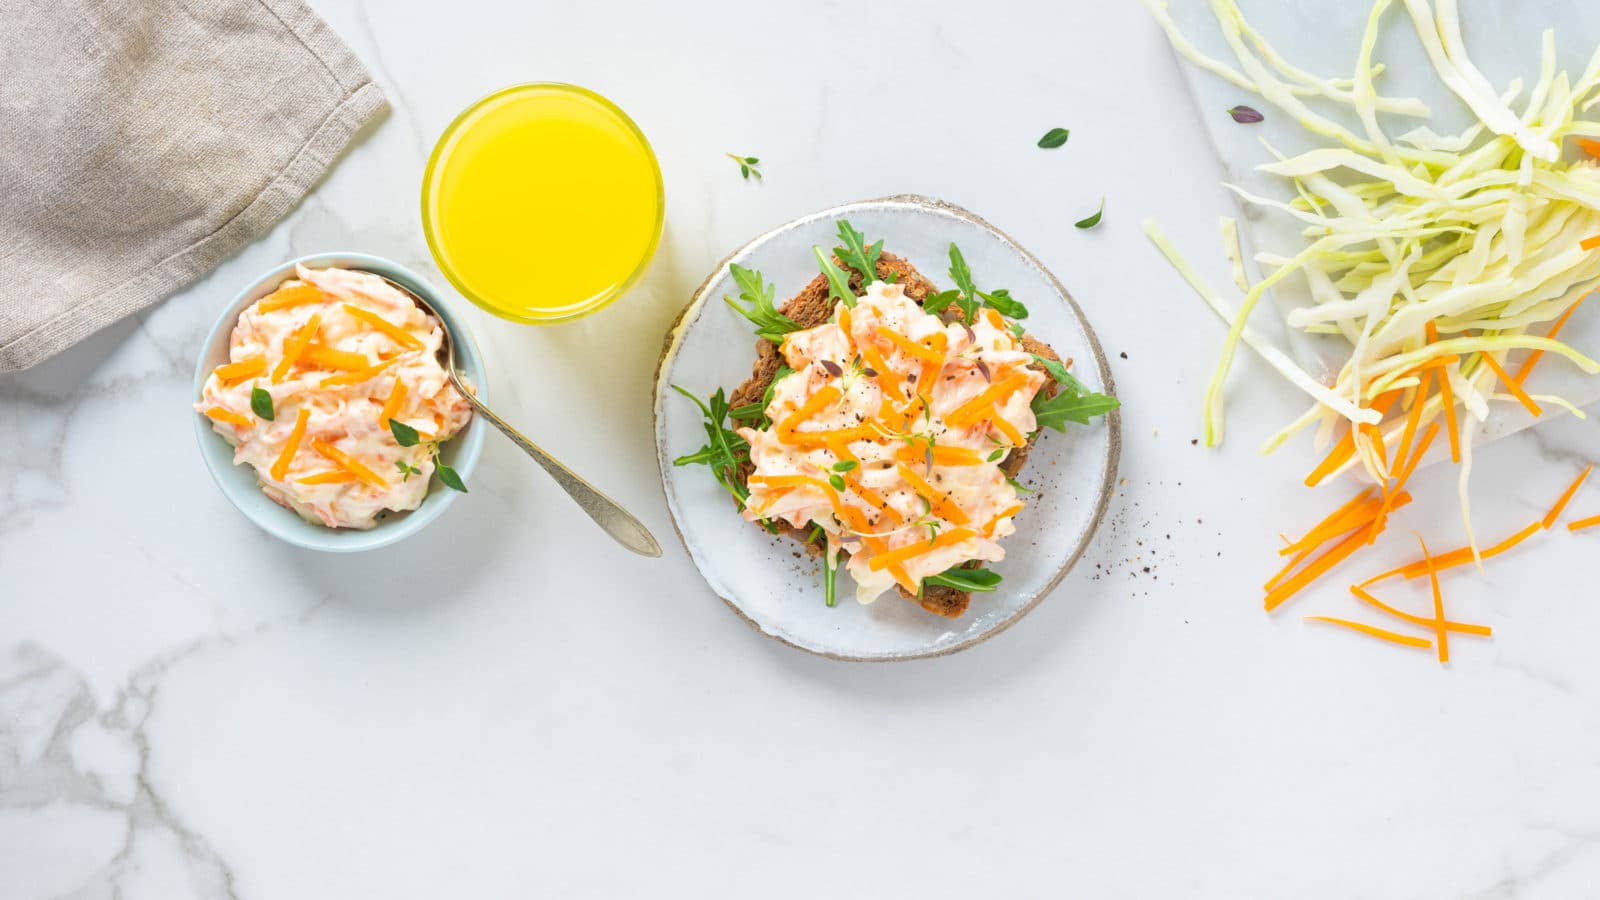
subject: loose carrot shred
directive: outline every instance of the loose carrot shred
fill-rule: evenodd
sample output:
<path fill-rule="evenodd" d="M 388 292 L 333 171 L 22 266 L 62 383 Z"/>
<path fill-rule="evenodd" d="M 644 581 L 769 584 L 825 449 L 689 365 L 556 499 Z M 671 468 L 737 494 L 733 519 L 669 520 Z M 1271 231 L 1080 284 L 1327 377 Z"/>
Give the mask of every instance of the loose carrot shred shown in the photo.
<path fill-rule="evenodd" d="M 1381 531 L 1386 521 L 1387 514 L 1397 508 L 1393 500 L 1401 491 L 1436 436 L 1439 429 L 1438 423 L 1430 423 L 1422 438 L 1389 489 L 1384 508 L 1377 518 L 1378 526 L 1373 536 L 1374 538 L 1377 531 Z"/>
<path fill-rule="evenodd" d="M 1542 410 L 1517 381 L 1509 376 L 1501 365 L 1495 360 L 1491 354 L 1486 353 L 1482 355 L 1484 361 L 1513 395 L 1535 417 L 1542 415 Z"/>
<path fill-rule="evenodd" d="M 1298 541 L 1290 543 L 1279 551 L 1281 555 L 1288 555 L 1304 548 L 1313 536 L 1317 534 L 1323 529 L 1339 521 L 1341 517 L 1356 507 L 1372 494 L 1373 488 L 1369 486 L 1364 488 L 1314 526 Z"/>
<path fill-rule="evenodd" d="M 319 439 L 314 439 L 311 444 L 317 452 L 370 485 L 380 489 L 388 488 L 388 484 L 382 477 L 340 449 Z"/>
<path fill-rule="evenodd" d="M 1542 357 L 1545 352 L 1541 349 L 1537 349 L 1530 352 L 1522 362 L 1515 376 L 1516 381 L 1520 386 L 1524 383 L 1535 365 Z M 1545 336 L 1553 340 L 1557 337 L 1571 316 L 1589 295 L 1583 295 L 1568 308 L 1555 321 Z"/>
<path fill-rule="evenodd" d="M 1303 569 L 1277 586 L 1267 594 L 1263 604 L 1268 612 L 1272 611 L 1318 577 L 1347 558 L 1366 542 L 1366 534 L 1364 528 L 1354 531 L 1333 547 L 1314 559 Z"/>
<path fill-rule="evenodd" d="M 1392 643 L 1424 649 L 1432 648 L 1432 643 L 1425 639 L 1402 634 L 1359 622 L 1326 616 L 1306 616 L 1306 620 L 1338 625 Z"/>
<path fill-rule="evenodd" d="M 248 427 L 252 424 L 251 419 L 221 407 L 214 406 L 207 409 L 205 415 L 214 420 L 242 427 Z"/>
<path fill-rule="evenodd" d="M 296 479 L 297 483 L 314 485 L 347 483 L 361 480 L 352 473 L 341 470 L 331 470 Z"/>
<path fill-rule="evenodd" d="M 1461 458 L 1454 394 L 1446 371 L 1440 371 L 1439 376 L 1439 388 L 1446 421 L 1446 428 L 1450 446 L 1452 462 L 1459 463 Z M 1439 340 L 1435 322 L 1431 320 L 1425 324 L 1426 342 L 1430 344 Z"/>
<path fill-rule="evenodd" d="M 317 334 L 321 323 L 321 313 L 311 315 L 309 320 L 283 342 L 283 356 L 273 371 L 271 379 L 272 383 L 280 383 L 306 350 Z"/>
<path fill-rule="evenodd" d="M 976 537 L 976 532 L 965 528 L 958 528 L 940 533 L 930 541 L 921 541 L 879 554 L 875 554 L 868 564 L 869 568 L 874 571 L 880 570 L 892 564 L 900 563 L 932 551 Z"/>
<path fill-rule="evenodd" d="M 261 312 L 270 312 L 295 306 L 323 301 L 323 293 L 316 287 L 307 283 L 278 289 L 258 302 L 258 307 Z"/>
<path fill-rule="evenodd" d="M 279 455 L 269 470 L 270 476 L 277 481 L 283 480 L 291 463 L 298 451 L 309 421 L 310 409 L 306 406 L 301 406 L 297 413 L 296 421 Z"/>
<path fill-rule="evenodd" d="M 378 314 L 346 302 L 342 308 L 351 315 L 370 325 L 408 349 L 419 350 L 423 348 L 423 342 L 408 331 L 388 321 Z"/>
<path fill-rule="evenodd" d="M 1600 515 L 1579 519 L 1569 523 L 1567 527 L 1569 531 L 1577 531 L 1593 527 L 1600 524 Z"/>
<path fill-rule="evenodd" d="M 1359 585 L 1351 585 L 1350 590 L 1353 595 L 1377 609 L 1402 620 L 1431 628 L 1435 626 L 1435 618 L 1419 616 L 1404 611 L 1385 603 Z M 1445 621 L 1446 630 L 1486 637 L 1492 636 L 1492 628 L 1482 625 L 1452 621 Z"/>
<path fill-rule="evenodd" d="M 1481 558 L 1487 559 L 1512 549 L 1533 535 L 1543 530 L 1542 520 L 1536 520 L 1520 531 L 1498 544 L 1480 551 Z M 1470 547 L 1460 547 L 1446 553 L 1434 556 L 1431 561 L 1435 571 L 1442 571 L 1472 562 L 1474 558 Z M 1404 575 L 1408 580 L 1428 575 L 1428 561 L 1416 561 L 1395 571 Z M 1389 572 L 1384 577 L 1397 573 Z"/>
<path fill-rule="evenodd" d="M 252 356 L 216 368 L 213 373 L 226 385 L 248 378 L 258 376 L 265 373 L 267 369 L 267 362 L 264 356 Z"/>
<path fill-rule="evenodd" d="M 407 389 L 403 381 L 397 376 L 395 383 L 379 414 L 378 421 L 379 428 L 388 429 L 390 420 L 400 412 L 407 396 Z"/>
<path fill-rule="evenodd" d="M 1579 137 L 1576 141 L 1582 149 L 1588 154 L 1593 157 L 1600 158 L 1600 142 L 1592 139 Z"/>
<path fill-rule="evenodd" d="M 1563 493 L 1555 504 L 1547 513 L 1542 522 L 1543 528 L 1547 530 L 1552 528 L 1560 515 L 1581 486 L 1593 468 L 1592 463 L 1582 471 Z"/>
<path fill-rule="evenodd" d="M 1580 248 L 1585 251 L 1590 251 L 1600 247 L 1600 235 L 1595 235 L 1580 241 Z"/>
<path fill-rule="evenodd" d="M 1433 560 L 1422 537 L 1418 533 L 1417 538 L 1422 550 L 1424 562 L 1430 579 L 1433 599 L 1435 633 L 1437 642 L 1438 659 L 1441 664 L 1448 662 L 1449 658 L 1448 643 L 1448 630 L 1445 625 L 1446 621 L 1441 590 L 1437 572 Z"/>

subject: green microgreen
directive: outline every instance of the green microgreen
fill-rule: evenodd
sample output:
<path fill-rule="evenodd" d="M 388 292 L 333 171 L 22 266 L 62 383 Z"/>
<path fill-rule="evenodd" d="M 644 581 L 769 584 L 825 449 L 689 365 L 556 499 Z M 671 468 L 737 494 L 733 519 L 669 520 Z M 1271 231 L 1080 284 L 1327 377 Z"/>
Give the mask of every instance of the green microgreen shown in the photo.
<path fill-rule="evenodd" d="M 724 154 L 738 164 L 742 179 L 749 180 L 753 175 L 756 180 L 762 180 L 762 173 L 758 167 L 760 162 L 759 158 L 752 156 L 743 156 L 730 152 Z"/>

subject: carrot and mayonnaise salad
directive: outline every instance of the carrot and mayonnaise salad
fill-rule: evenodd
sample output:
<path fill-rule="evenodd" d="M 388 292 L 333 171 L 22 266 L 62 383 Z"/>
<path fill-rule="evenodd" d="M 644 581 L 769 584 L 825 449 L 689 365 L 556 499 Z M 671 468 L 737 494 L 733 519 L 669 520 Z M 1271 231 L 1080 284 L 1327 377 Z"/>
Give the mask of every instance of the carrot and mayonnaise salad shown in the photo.
<path fill-rule="evenodd" d="M 1015 531 L 1011 520 L 1025 505 L 1000 469 L 999 461 L 1038 427 L 1030 404 L 1048 379 L 996 312 L 987 309 L 972 325 L 946 323 L 906 296 L 901 285 L 873 282 L 853 308 L 837 302 L 832 322 L 787 335 L 780 349 L 792 374 L 777 381 L 765 413 L 773 428 L 738 428 L 754 465 L 743 515 L 752 521 L 779 519 L 799 528 L 821 527 L 831 552 L 840 545 L 850 551 L 847 568 L 857 586 L 857 599 L 865 604 L 898 584 L 915 596 L 924 579 L 972 560 L 999 561 L 1005 556 L 999 540 Z"/>
<path fill-rule="evenodd" d="M 251 465 L 268 497 L 310 521 L 337 528 L 370 529 L 383 512 L 413 510 L 422 503 L 438 463 L 437 444 L 460 432 L 471 418 L 471 406 L 453 387 L 436 356 L 443 337 L 440 323 L 375 274 L 333 268 L 316 270 L 298 266 L 295 277 L 242 312 L 229 340 L 229 362 L 211 372 L 196 408 L 235 449 L 235 463 Z"/>
<path fill-rule="evenodd" d="M 1578 74 L 1558 71 L 1554 34 L 1545 31 L 1537 80 L 1492 86 L 1467 56 L 1456 0 L 1377 0 L 1371 5 L 1352 78 L 1321 79 L 1287 61 L 1246 19 L 1235 0 L 1212 0 L 1211 7 L 1233 60 L 1206 57 L 1178 31 L 1163 0 L 1145 0 L 1180 55 L 1243 91 L 1257 94 L 1327 144 L 1289 157 L 1266 145 L 1276 159 L 1257 168 L 1292 188 L 1293 200 L 1267 199 L 1230 186 L 1248 205 L 1299 221 L 1306 245 L 1293 255 L 1257 254 L 1267 275 L 1251 285 L 1242 265 L 1235 222 L 1223 219 L 1224 243 L 1242 299 L 1236 308 L 1187 264 L 1153 221 L 1144 226 L 1150 238 L 1200 296 L 1230 325 L 1221 360 L 1206 392 L 1203 422 L 1207 446 L 1221 442 L 1224 386 L 1235 350 L 1243 342 L 1313 401 L 1309 410 L 1266 443 L 1270 451 L 1305 429 L 1314 429 L 1321 458 L 1305 479 L 1308 487 L 1335 483 L 1338 474 L 1355 471 L 1371 484 L 1281 551 L 1288 564 L 1264 585 L 1266 609 L 1273 610 L 1384 534 L 1392 512 L 1409 503 L 1408 482 L 1428 452 L 1455 462 L 1465 541 L 1460 547 L 1435 556 L 1418 538 L 1419 559 L 1349 586 L 1355 600 L 1427 635 L 1412 635 L 1342 618 L 1314 617 L 1410 647 L 1434 648 L 1445 662 L 1450 632 L 1488 635 L 1489 628 L 1447 620 L 1437 572 L 1489 559 L 1553 528 L 1589 473 L 1581 471 L 1545 515 L 1485 547 L 1476 536 L 1468 499 L 1474 435 L 1495 408 L 1519 408 L 1535 418 L 1557 409 L 1583 415 L 1570 401 L 1528 382 L 1534 367 L 1561 364 L 1593 376 L 1600 364 L 1561 339 L 1563 328 L 1600 281 L 1600 123 L 1583 117 L 1600 99 L 1600 50 Z M 1418 99 L 1380 94 L 1380 31 L 1403 11 L 1439 79 L 1477 120 L 1465 132 L 1442 136 L 1423 125 L 1395 135 L 1393 119 L 1427 119 L 1431 111 Z M 1246 323 L 1254 306 L 1274 285 L 1300 284 L 1311 300 L 1286 315 L 1288 326 L 1348 344 L 1348 358 L 1330 378 L 1318 380 Z M 1430 577 L 1434 607 L 1423 616 L 1393 607 L 1374 593 L 1400 577 Z M 1261 123 L 1263 113 L 1236 106 L 1236 122 Z M 1568 524 L 1573 531 L 1600 524 L 1591 516 Z"/>

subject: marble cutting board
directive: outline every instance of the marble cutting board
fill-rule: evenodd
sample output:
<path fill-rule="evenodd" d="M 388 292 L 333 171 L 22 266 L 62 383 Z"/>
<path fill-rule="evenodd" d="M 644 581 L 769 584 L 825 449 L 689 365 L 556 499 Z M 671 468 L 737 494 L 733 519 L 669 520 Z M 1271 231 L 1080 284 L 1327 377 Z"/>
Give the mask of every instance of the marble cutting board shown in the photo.
<path fill-rule="evenodd" d="M 1600 38 L 1600 5 L 1574 0 L 1460 0 L 1463 36 L 1472 60 L 1498 89 L 1521 77 L 1524 87 L 1516 108 L 1537 79 L 1543 30 L 1553 28 L 1559 69 L 1575 77 L 1584 69 Z M 1287 181 L 1257 173 L 1253 167 L 1272 160 L 1262 141 L 1289 155 L 1326 144 L 1260 98 L 1180 59 L 1180 65 L 1211 145 L 1221 161 L 1227 181 L 1255 194 L 1286 200 L 1294 195 Z M 1290 62 L 1321 77 L 1346 78 L 1352 75 L 1370 4 L 1356 0 L 1238 0 L 1247 20 Z M 1433 111 L 1430 121 L 1394 116 L 1381 117 L 1392 137 L 1425 123 L 1439 134 L 1456 134 L 1475 119 L 1435 76 L 1402 2 L 1396 0 L 1386 14 L 1374 58 L 1388 66 L 1376 85 L 1382 95 L 1420 98 Z M 1293 219 L 1241 204 L 1237 212 L 1252 282 L 1261 273 L 1249 256 L 1261 250 L 1290 256 L 1305 244 Z M 1180 30 L 1202 53 L 1238 67 L 1206 0 L 1171 0 L 1170 15 Z M 1581 407 L 1600 401 L 1600 378 L 1586 377 L 1573 366 L 1544 364 L 1528 379 L 1531 392 L 1560 394 Z M 1281 314 L 1268 332 L 1279 329 L 1294 356 L 1313 374 L 1321 375 L 1341 364 L 1349 345 L 1307 336 L 1281 326 Z M 1497 405 L 1474 439 L 1478 444 L 1528 427 L 1536 421 L 1518 406 Z M 1576 314 L 1563 332 L 1564 339 L 1591 358 L 1600 353 L 1600 311 Z M 1303 279 L 1293 278 L 1272 293 L 1270 306 L 1281 312 L 1307 302 Z M 1253 125 L 1236 124 L 1225 110 L 1242 103 L 1263 111 L 1266 121 Z M 1359 120 L 1335 104 L 1310 105 L 1359 133 Z M 1222 252 L 1220 242 L 1212 247 L 1180 247 L 1187 256 Z M 1260 327 L 1274 317 L 1259 310 L 1252 323 Z M 1217 287 L 1237 298 L 1233 285 L 1223 284 Z"/>

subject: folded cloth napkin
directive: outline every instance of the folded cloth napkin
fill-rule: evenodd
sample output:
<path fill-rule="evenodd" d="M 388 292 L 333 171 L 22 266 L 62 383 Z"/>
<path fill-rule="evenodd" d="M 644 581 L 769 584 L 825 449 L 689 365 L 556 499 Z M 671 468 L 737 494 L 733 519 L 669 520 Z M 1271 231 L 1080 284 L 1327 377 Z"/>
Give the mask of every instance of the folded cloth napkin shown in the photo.
<path fill-rule="evenodd" d="M 0 217 L 0 373 L 25 368 L 57 353 L 101 328 L 160 300 L 196 278 L 283 216 L 327 169 L 356 132 L 385 106 L 382 92 L 338 36 L 299 0 L 0 0 L 4 38 L 0 45 Z"/>

